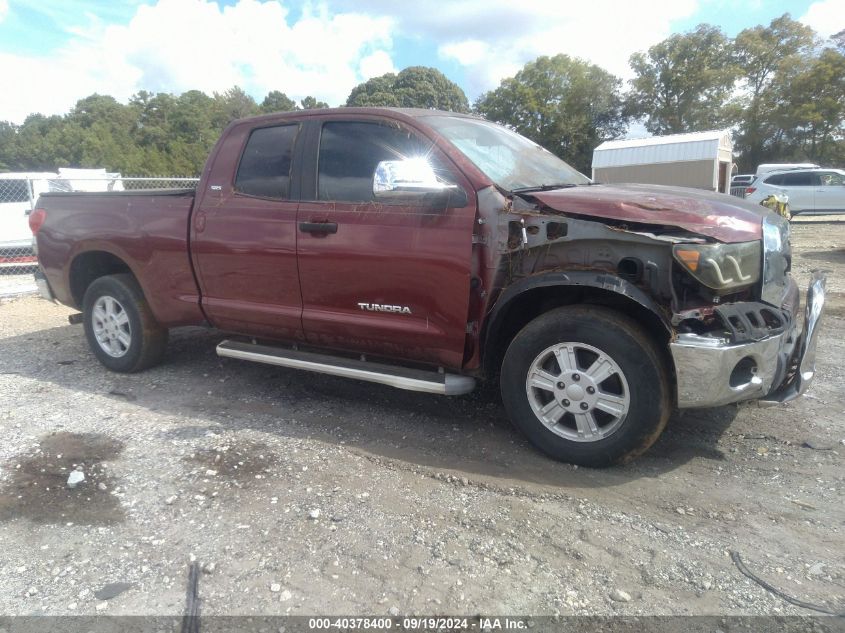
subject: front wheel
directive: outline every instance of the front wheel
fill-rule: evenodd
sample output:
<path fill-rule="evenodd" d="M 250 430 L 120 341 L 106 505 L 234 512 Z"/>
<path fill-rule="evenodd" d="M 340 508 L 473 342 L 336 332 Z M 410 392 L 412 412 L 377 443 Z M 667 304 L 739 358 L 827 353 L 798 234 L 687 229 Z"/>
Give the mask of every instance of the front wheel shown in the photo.
<path fill-rule="evenodd" d="M 98 278 L 87 288 L 83 300 L 83 319 L 86 336 L 91 349 L 100 362 L 110 370 L 125 373 L 137 372 L 159 363 L 165 351 L 168 332 L 157 323 L 139 285 L 131 274 L 118 274 Z"/>
<path fill-rule="evenodd" d="M 652 339 L 637 323 L 614 311 L 600 306 L 569 306 L 547 312 L 526 325 L 511 342 L 502 364 L 501 387 L 504 404 L 512 421 L 534 445 L 556 459 L 580 465 L 600 467 L 627 462 L 647 450 L 665 428 L 670 412 L 670 386 L 666 368 Z"/>

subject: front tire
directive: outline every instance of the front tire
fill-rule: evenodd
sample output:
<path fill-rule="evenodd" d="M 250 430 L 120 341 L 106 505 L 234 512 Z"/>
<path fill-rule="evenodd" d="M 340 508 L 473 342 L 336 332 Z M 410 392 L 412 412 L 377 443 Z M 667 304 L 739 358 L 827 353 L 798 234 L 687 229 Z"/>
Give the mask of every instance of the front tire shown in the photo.
<path fill-rule="evenodd" d="M 643 328 L 634 321 L 612 310 L 598 306 L 569 306 L 552 310 L 533 320 L 516 335 L 505 354 L 501 375 L 502 398 L 511 420 L 535 446 L 557 460 L 593 467 L 624 463 L 645 452 L 657 439 L 668 421 L 671 403 L 668 373 L 655 344 Z"/>
<path fill-rule="evenodd" d="M 83 320 L 86 337 L 93 353 L 104 366 L 115 372 L 132 373 L 141 371 L 159 363 L 164 355 L 169 332 L 157 323 L 138 283 L 131 274 L 118 274 L 98 278 L 87 288 L 83 300 Z"/>

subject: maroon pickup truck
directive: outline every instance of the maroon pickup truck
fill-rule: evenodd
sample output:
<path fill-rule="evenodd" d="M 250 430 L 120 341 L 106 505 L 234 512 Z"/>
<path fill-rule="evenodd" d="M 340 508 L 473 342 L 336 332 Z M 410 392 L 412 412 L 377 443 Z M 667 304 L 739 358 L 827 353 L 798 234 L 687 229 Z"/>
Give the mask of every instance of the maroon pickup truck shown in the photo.
<path fill-rule="evenodd" d="M 161 361 L 170 327 L 206 324 L 233 334 L 216 348 L 221 356 L 337 375 L 435 394 L 453 395 L 469 393 L 479 379 L 498 380 L 505 406 L 514 424 L 539 448 L 557 459 L 594 467 L 623 462 L 645 451 L 661 433 L 673 408 L 709 407 L 742 401 L 785 402 L 802 394 L 813 378 L 815 350 L 824 302 L 824 277 L 816 272 L 808 289 L 803 326 L 798 327 L 799 291 L 790 276 L 789 224 L 781 217 L 737 198 L 689 189 L 594 183 L 545 150 L 508 129 L 472 116 L 425 110 L 348 108 L 276 114 L 232 122 L 216 145 L 194 190 L 42 195 L 29 220 L 37 241 L 39 287 L 46 297 L 77 308 L 93 353 L 110 370 L 134 373 Z"/>

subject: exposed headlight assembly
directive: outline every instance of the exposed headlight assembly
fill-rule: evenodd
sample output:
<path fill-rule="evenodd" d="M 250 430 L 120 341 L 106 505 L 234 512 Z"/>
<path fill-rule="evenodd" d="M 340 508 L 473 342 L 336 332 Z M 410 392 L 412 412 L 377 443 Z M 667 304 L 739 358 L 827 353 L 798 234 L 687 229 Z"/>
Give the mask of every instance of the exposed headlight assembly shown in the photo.
<path fill-rule="evenodd" d="M 673 254 L 678 263 L 697 280 L 709 288 L 720 291 L 746 287 L 757 282 L 760 276 L 761 260 L 761 246 L 759 241 L 730 244 L 676 244 L 673 249 Z"/>

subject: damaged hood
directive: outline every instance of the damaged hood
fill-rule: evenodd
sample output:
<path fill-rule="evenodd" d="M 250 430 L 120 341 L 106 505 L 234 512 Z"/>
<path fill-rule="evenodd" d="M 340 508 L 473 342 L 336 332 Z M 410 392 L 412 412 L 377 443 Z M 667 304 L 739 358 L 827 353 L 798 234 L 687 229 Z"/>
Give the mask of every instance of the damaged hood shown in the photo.
<path fill-rule="evenodd" d="M 762 219 L 769 212 L 766 208 L 746 202 L 730 195 L 686 188 L 633 184 L 583 186 L 533 193 L 529 196 L 544 206 L 560 213 L 595 217 L 626 222 L 675 227 L 726 243 L 744 242 L 760 239 L 762 234 Z"/>

